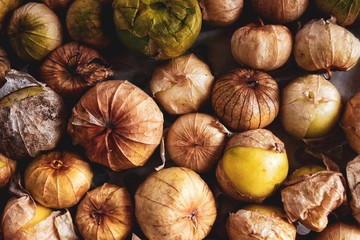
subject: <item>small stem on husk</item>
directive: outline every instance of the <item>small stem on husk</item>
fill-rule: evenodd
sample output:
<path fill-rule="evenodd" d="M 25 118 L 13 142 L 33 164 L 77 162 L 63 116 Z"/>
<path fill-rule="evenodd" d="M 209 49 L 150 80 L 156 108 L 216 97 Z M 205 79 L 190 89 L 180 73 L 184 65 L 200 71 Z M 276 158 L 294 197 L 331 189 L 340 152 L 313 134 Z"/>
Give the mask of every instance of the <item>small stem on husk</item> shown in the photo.
<path fill-rule="evenodd" d="M 95 219 L 97 220 L 97 224 L 100 225 L 102 224 L 103 214 L 101 212 L 97 211 L 92 211 L 94 212 L 91 212 L 90 216 Z"/>
<path fill-rule="evenodd" d="M 331 70 L 330 69 L 326 69 L 328 76 L 325 75 L 327 74 L 322 74 L 322 77 L 327 80 L 331 80 L 332 76 Z"/>
<path fill-rule="evenodd" d="M 61 169 L 63 166 L 64 165 L 62 161 L 60 160 L 53 160 L 50 165 L 51 165 L 52 168 L 57 169 Z"/>

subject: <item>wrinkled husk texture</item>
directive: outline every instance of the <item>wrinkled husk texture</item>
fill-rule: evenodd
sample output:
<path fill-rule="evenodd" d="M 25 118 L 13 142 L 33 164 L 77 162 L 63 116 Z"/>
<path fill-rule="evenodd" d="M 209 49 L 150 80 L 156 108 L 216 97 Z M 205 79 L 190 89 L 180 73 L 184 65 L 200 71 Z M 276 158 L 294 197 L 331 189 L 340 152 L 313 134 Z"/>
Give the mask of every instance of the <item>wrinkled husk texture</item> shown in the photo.
<path fill-rule="evenodd" d="M 315 0 L 316 5 L 318 9 L 326 14 L 331 15 L 336 17 L 336 22 L 340 25 L 345 26 L 350 25 L 355 22 L 355 21 L 359 15 L 360 9 L 360 1 L 356 0 L 347 0 L 339 2 L 340 1 L 334 0 Z"/>
<path fill-rule="evenodd" d="M 268 20 L 272 22 L 283 24 L 288 23 L 294 21 L 300 17 L 306 10 L 309 4 L 309 0 L 250 0 L 251 4 L 255 12 L 259 13 L 261 17 Z"/>
<path fill-rule="evenodd" d="M 4 166 L 0 167 L 0 187 L 3 187 L 7 185 L 11 178 L 15 173 L 17 165 L 17 162 L 11 159 L 6 157 L 2 154 L 0 152 L 0 162 L 2 162 L 2 164 L 6 164 Z"/>
<path fill-rule="evenodd" d="M 9 13 L 20 5 L 21 1 L 22 0 L 2 0 L 4 1 L 0 1 L 0 30 L 2 29 L 3 23 L 5 19 L 5 18 Z"/>
<path fill-rule="evenodd" d="M 204 239 L 211 229 L 217 214 L 214 197 L 210 189 L 200 176 L 193 171 L 187 168 L 177 167 L 172 167 L 161 170 L 149 176 L 138 188 L 135 195 L 135 212 L 136 218 L 142 230 L 148 239 L 153 240 L 184 239 Z"/>
<path fill-rule="evenodd" d="M 171 114 L 183 114 L 197 111 L 201 107 L 209 100 L 214 77 L 211 72 L 207 64 L 200 60 L 194 54 L 190 54 L 173 59 L 169 62 L 155 69 L 150 82 L 150 88 L 153 95 L 166 111 Z"/>
<path fill-rule="evenodd" d="M 179 166 L 186 167 L 200 173 L 210 171 L 214 167 L 221 156 L 226 142 L 226 133 L 218 120 L 211 115 L 200 113 L 190 113 L 179 117 L 173 124 L 169 130 L 166 139 L 166 148 L 172 160 Z"/>
<path fill-rule="evenodd" d="M 71 0 L 40 0 L 43 2 L 50 8 L 54 10 L 57 10 L 64 9 L 73 1 Z"/>
<path fill-rule="evenodd" d="M 314 239 L 317 240 L 351 240 L 360 239 L 360 228 L 357 226 L 353 224 L 342 222 L 337 222 L 330 225 L 320 233 L 316 235 Z"/>
<path fill-rule="evenodd" d="M 211 100 L 212 106 L 216 114 L 224 125 L 234 130 L 243 131 L 253 129 L 262 128 L 270 124 L 275 118 L 279 112 L 280 98 L 280 91 L 277 83 L 271 76 L 264 72 L 260 71 L 242 68 L 238 68 L 224 74 L 215 80 L 211 95 Z"/>
<path fill-rule="evenodd" d="M 253 130 L 249 130 L 238 134 L 234 134 L 226 144 L 225 151 L 231 148 L 236 147 L 254 147 L 263 149 L 282 153 L 286 152 L 284 143 L 278 138 L 270 131 L 265 129 L 257 129 Z M 236 189 L 228 178 L 222 166 L 222 160 L 220 160 L 217 166 L 216 171 L 216 177 L 219 184 L 223 191 L 227 194 L 233 198 L 241 201 L 261 203 L 265 200 L 265 197 L 259 198 L 254 197 L 246 195 L 240 192 Z"/>
<path fill-rule="evenodd" d="M 30 2 L 15 10 L 10 20 L 7 31 L 9 41 L 15 51 L 20 58 L 26 61 L 40 61 L 48 54 L 62 44 L 62 28 L 60 20 L 52 10 L 44 4 L 40 3 Z"/>
<path fill-rule="evenodd" d="M 279 117 L 284 128 L 288 132 L 298 139 L 303 139 L 305 136 L 311 123 L 315 118 L 316 109 L 319 105 L 319 104 L 333 101 L 336 102 L 341 102 L 341 95 L 333 84 L 325 79 L 320 75 L 312 74 L 297 78 L 289 83 L 282 91 L 280 111 Z"/>
<path fill-rule="evenodd" d="M 231 50 L 233 58 L 240 64 L 256 69 L 260 69 L 266 71 L 274 70 L 284 65 L 288 60 L 291 54 L 293 46 L 293 35 L 287 27 L 280 25 L 270 25 L 258 26 L 255 24 L 249 24 L 236 30 L 233 35 L 231 41 Z"/>
<path fill-rule="evenodd" d="M 278 239 L 287 240 L 295 240 L 296 234 L 296 228 L 292 224 L 276 215 L 272 216 L 268 216 L 261 213 L 241 209 L 235 213 L 230 213 L 226 223 L 226 227 L 229 239 L 232 240 L 280 240 Z"/>
<path fill-rule="evenodd" d="M 87 156 L 90 160 L 104 165 L 115 171 L 144 165 L 160 143 L 163 131 L 163 115 L 159 108 L 152 98 L 139 88 L 128 81 L 116 80 L 112 80 L 99 83 L 82 96 L 80 100 L 72 110 L 72 115 L 69 121 L 68 130 L 74 145 L 79 144 L 84 148 Z"/>
<path fill-rule="evenodd" d="M 81 235 L 86 239 L 107 240 L 107 239 L 122 240 L 126 238 L 130 234 L 134 219 L 133 209 L 134 209 L 133 203 L 130 195 L 126 189 L 106 182 L 105 184 L 87 193 L 84 198 L 80 203 L 78 207 L 75 221 Z"/>
<path fill-rule="evenodd" d="M 5 76 L 6 82 L 0 89 L 0 100 L 8 95 L 25 88 L 34 87 L 41 87 L 44 91 L 33 96 L 22 99 L 21 101 L 7 107 L 0 107 L 0 151 L 6 156 L 15 160 L 28 157 L 35 157 L 41 151 L 51 150 L 56 147 L 61 138 L 66 126 L 66 114 L 65 105 L 62 98 L 52 90 L 34 79 L 33 77 L 26 73 L 19 72 L 15 70 L 9 70 Z"/>
<path fill-rule="evenodd" d="M 62 239 L 71 240 L 79 239 L 76 234 L 71 215 L 67 210 L 65 213 L 62 211 L 53 211 L 49 217 L 32 227 L 26 231 L 21 229 L 24 226 L 28 224 L 35 215 L 36 211 L 36 203 L 28 192 L 24 189 L 22 187 L 20 183 L 21 180 L 19 175 L 18 175 L 12 179 L 10 186 L 10 192 L 13 196 L 7 203 L 3 212 L 1 221 L 1 225 L 4 236 L 4 240 L 28 240 L 37 239 L 58 240 Z"/>
<path fill-rule="evenodd" d="M 38 155 L 27 167 L 24 174 L 25 187 L 31 194 L 36 201 L 46 207 L 59 209 L 72 207 L 79 202 L 84 194 L 90 189 L 93 173 L 90 166 L 79 154 L 71 152 L 62 152 L 55 151 Z"/>
<path fill-rule="evenodd" d="M 8 58 L 7 54 L 4 49 L 0 47 L 0 87 L 4 84 L 5 80 L 4 81 L 6 71 L 10 68 L 10 62 Z"/>
<path fill-rule="evenodd" d="M 348 184 L 348 186 L 350 190 L 350 205 L 354 218 L 358 221 L 356 222 L 360 223 L 360 189 L 358 188 L 358 184 L 360 181 L 360 156 L 357 156 L 356 158 L 349 162 L 348 163 L 346 167 L 346 173 Z"/>
<path fill-rule="evenodd" d="M 244 2 L 241 0 L 200 0 L 199 3 L 201 9 L 203 20 L 208 24 L 214 26 L 228 26 L 235 22 L 240 16 L 242 12 Z"/>
<path fill-rule="evenodd" d="M 116 0 L 113 2 L 114 20 L 120 40 L 128 47 L 156 59 L 169 59 L 179 56 L 192 46 L 200 32 L 202 21 L 201 11 L 197 0 L 186 0 L 180 1 L 172 0 L 168 1 L 160 0 L 156 1 L 130 0 Z"/>
<path fill-rule="evenodd" d="M 39 73 L 40 80 L 45 83 L 60 95 L 66 98 L 73 98 L 80 97 L 84 92 L 97 83 L 106 79 L 113 75 L 113 72 L 99 52 L 92 48 L 80 44 L 76 42 L 72 42 L 59 47 L 48 56 L 40 68 Z"/>
<path fill-rule="evenodd" d="M 308 71 L 315 71 L 320 70 L 325 71 L 336 70 L 347 71 L 356 65 L 357 62 L 360 55 L 360 41 L 349 31 L 343 27 L 333 23 L 328 20 L 326 21 L 322 19 L 314 19 L 305 24 L 303 28 L 295 35 L 294 56 L 297 64 L 302 68 Z"/>

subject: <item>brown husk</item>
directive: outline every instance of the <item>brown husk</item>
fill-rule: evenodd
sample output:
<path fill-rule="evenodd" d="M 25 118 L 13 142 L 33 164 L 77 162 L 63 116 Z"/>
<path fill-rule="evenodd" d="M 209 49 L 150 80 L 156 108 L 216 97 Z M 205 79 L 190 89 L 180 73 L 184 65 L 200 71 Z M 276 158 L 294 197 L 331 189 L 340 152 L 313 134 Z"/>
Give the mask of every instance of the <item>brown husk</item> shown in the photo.
<path fill-rule="evenodd" d="M 140 185 L 135 194 L 135 212 L 136 218 L 143 232 L 149 240 L 188 239 L 204 239 L 206 235 L 210 232 L 216 217 L 216 209 L 214 197 L 210 189 L 200 176 L 190 169 L 179 167 L 173 167 L 164 169 L 151 175 Z"/>
<path fill-rule="evenodd" d="M 308 71 L 325 71 L 336 70 L 347 71 L 355 66 L 360 56 L 360 41 L 349 31 L 345 28 L 331 22 L 321 19 L 315 20 L 315 19 L 308 22 L 295 36 L 294 53 L 295 60 L 300 67 Z"/>
<path fill-rule="evenodd" d="M 99 83 L 82 96 L 80 100 L 72 110 L 72 114 L 68 126 L 68 131 L 73 141 L 74 145 L 79 144 L 84 148 L 87 156 L 90 160 L 104 165 L 115 171 L 144 165 L 160 143 L 163 131 L 163 115 L 159 108 L 151 97 L 138 87 L 127 81 L 114 80 Z"/>
<path fill-rule="evenodd" d="M 350 201 L 350 205 L 352 212 L 352 214 L 359 224 L 360 222 L 360 190 L 358 187 L 360 180 L 360 156 L 357 156 L 356 158 L 349 162 L 348 163 L 346 167 L 346 174 L 349 188 L 351 197 Z"/>
<path fill-rule="evenodd" d="M 11 159 L 6 157 L 2 154 L 0 152 L 0 161 L 6 164 L 5 166 L 1 167 L 0 168 L 0 188 L 6 186 L 8 183 L 10 179 L 15 173 L 17 165 L 17 162 Z"/>
<path fill-rule="evenodd" d="M 5 82 L 5 75 L 6 71 L 10 68 L 10 62 L 8 58 L 7 54 L 4 49 L 0 47 L 0 87 L 2 87 Z"/>
<path fill-rule="evenodd" d="M 199 5 L 201 9 L 203 19 L 207 24 L 215 26 L 228 26 L 235 22 L 240 16 L 242 12 L 243 6 L 243 0 L 200 0 Z"/>
<path fill-rule="evenodd" d="M 262 213 L 245 210 L 241 209 L 235 213 L 230 213 L 226 225 L 228 235 L 230 240 L 276 240 L 280 239 L 287 240 L 295 240 L 296 234 L 296 228 L 292 224 L 278 216 L 274 215 L 272 216 L 268 216 Z"/>
<path fill-rule="evenodd" d="M 49 217 L 31 228 L 27 231 L 21 230 L 22 227 L 28 224 L 35 215 L 36 211 L 36 203 L 28 192 L 22 188 L 20 181 L 21 181 L 19 174 L 12 179 L 10 186 L 10 192 L 13 196 L 6 205 L 2 215 L 1 224 L 5 240 L 13 239 L 14 240 L 39 239 L 58 240 L 63 239 L 72 240 L 79 239 L 76 235 L 75 230 L 70 213 L 67 211 L 53 211 Z"/>
<path fill-rule="evenodd" d="M 4 0 L 0 1 L 0 30 L 2 29 L 4 21 L 7 15 L 10 13 L 20 5 L 22 1 L 20 0 Z"/>
<path fill-rule="evenodd" d="M 360 228 L 354 224 L 350 223 L 341 222 L 337 222 L 332 224 L 331 224 L 327 227 L 320 233 L 316 235 L 314 239 L 317 240 L 351 240 L 360 239 Z"/>
<path fill-rule="evenodd" d="M 89 164 L 78 153 L 64 151 L 62 152 L 55 151 L 38 155 L 27 167 L 24 174 L 25 187 L 31 194 L 36 201 L 46 207 L 59 209 L 72 207 L 79 202 L 84 194 L 90 189 L 93 173 Z"/>
<path fill-rule="evenodd" d="M 9 107 L 0 107 L 0 151 L 6 156 L 15 160 L 28 157 L 35 157 L 41 151 L 51 150 L 56 147 L 61 138 L 66 126 L 66 114 L 65 105 L 62 98 L 52 90 L 36 80 L 29 74 L 10 69 L 5 76 L 6 82 L 0 89 L 0 100 L 8 95 L 17 91 L 30 87 L 41 87 L 44 91 L 33 96 L 25 98 L 19 102 L 14 104 Z"/>
<path fill-rule="evenodd" d="M 50 8 L 54 10 L 66 9 L 69 5 L 72 0 L 40 0 L 43 2 Z"/>
<path fill-rule="evenodd" d="M 130 234 L 132 226 L 134 222 L 133 203 L 130 195 L 126 189 L 109 183 L 105 183 L 100 187 L 98 187 L 86 194 L 84 198 L 80 203 L 77 209 L 76 218 L 75 220 L 80 233 L 86 239 L 96 239 L 100 240 L 111 239 L 117 240 L 124 239 Z"/>

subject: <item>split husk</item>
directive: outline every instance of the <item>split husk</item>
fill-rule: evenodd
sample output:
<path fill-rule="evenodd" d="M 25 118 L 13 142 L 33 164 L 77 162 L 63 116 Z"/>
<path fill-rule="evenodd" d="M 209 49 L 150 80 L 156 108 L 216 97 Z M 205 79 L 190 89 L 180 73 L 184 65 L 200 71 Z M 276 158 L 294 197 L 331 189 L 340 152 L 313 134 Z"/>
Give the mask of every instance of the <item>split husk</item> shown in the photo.
<path fill-rule="evenodd" d="M 15 173 L 17 165 L 17 162 L 11 159 L 6 157 L 2 154 L 0 152 L 0 188 L 6 186 L 9 182 L 11 178 Z"/>
<path fill-rule="evenodd" d="M 360 181 L 360 156 L 357 156 L 356 158 L 349 162 L 348 163 L 346 167 L 346 172 L 347 180 L 351 198 L 350 199 L 350 205 L 352 212 L 352 214 L 359 224 L 360 222 L 360 189 L 358 188 L 358 184 Z"/>
<path fill-rule="evenodd" d="M 0 138 L 0 151 L 6 156 L 16 160 L 28 157 L 35 157 L 39 152 L 50 150 L 56 147 L 61 138 L 66 126 L 66 114 L 65 105 L 62 98 L 52 90 L 36 80 L 29 74 L 10 69 L 5 76 L 6 83 L 0 89 L 0 127 L 1 131 Z"/>
<path fill-rule="evenodd" d="M 87 156 L 91 161 L 99 163 L 108 167 L 115 171 L 141 166 L 145 164 L 160 143 L 163 131 L 163 115 L 154 100 L 138 87 L 127 81 L 114 80 L 99 83 L 84 94 L 80 100 L 75 106 L 72 111 L 72 115 L 68 124 L 68 131 L 75 145 L 79 144 L 83 147 Z"/>
<path fill-rule="evenodd" d="M 200 0 L 199 3 L 201 9 L 202 15 L 203 20 L 208 24 L 214 26 L 228 26 L 235 22 L 240 16 L 242 12 L 244 3 L 243 0 Z"/>
<path fill-rule="evenodd" d="M 5 19 L 8 14 L 19 6 L 21 2 L 21 0 L 2 0 L 4 1 L 0 1 L 0 30 L 1 30 Z"/>
<path fill-rule="evenodd" d="M 341 222 L 337 222 L 332 224 L 327 227 L 320 233 L 316 235 L 314 239 L 317 240 L 351 240 L 360 239 L 360 228 L 356 225 L 351 223 Z"/>

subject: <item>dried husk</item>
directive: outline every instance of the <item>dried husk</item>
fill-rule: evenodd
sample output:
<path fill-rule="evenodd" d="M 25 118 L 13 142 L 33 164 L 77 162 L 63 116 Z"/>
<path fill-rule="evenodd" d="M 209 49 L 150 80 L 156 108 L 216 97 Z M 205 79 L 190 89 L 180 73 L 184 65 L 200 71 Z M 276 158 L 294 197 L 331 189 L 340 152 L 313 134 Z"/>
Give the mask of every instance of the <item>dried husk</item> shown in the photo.
<path fill-rule="evenodd" d="M 0 151 L 6 156 L 15 160 L 28 157 L 35 157 L 41 151 L 46 151 L 55 148 L 61 138 L 66 126 L 66 114 L 65 105 L 62 98 L 52 90 L 34 79 L 31 75 L 11 69 L 7 73 L 5 77 L 6 83 L 0 89 Z M 21 90 L 31 89 L 33 86 L 42 89 L 35 95 L 31 95 L 8 106 L 5 97 L 10 96 Z"/>
<path fill-rule="evenodd" d="M 43 2 L 50 8 L 54 10 L 62 10 L 67 8 L 68 6 L 72 1 L 73 0 L 40 0 Z"/>
<path fill-rule="evenodd" d="M 288 60 L 291 54 L 293 46 L 293 38 L 292 34 L 288 28 L 282 25 L 260 25 L 260 26 L 251 23 L 236 30 L 231 39 L 231 49 L 232 55 L 236 62 L 242 65 L 248 66 L 255 69 L 260 69 L 266 71 L 274 70 L 284 65 Z"/>
<path fill-rule="evenodd" d="M 163 131 L 163 115 L 159 108 L 152 98 L 139 88 L 128 81 L 114 80 L 99 83 L 84 94 L 80 100 L 72 110 L 72 115 L 69 121 L 68 130 L 74 145 L 79 144 L 84 148 L 87 156 L 90 160 L 104 165 L 115 171 L 144 165 L 160 143 Z"/>
<path fill-rule="evenodd" d="M 360 98 L 360 91 L 356 93 L 347 101 L 341 120 L 340 125 L 342 128 L 345 134 L 347 140 L 351 148 L 358 153 L 360 153 Z"/>
<path fill-rule="evenodd" d="M 278 138 L 270 131 L 265 129 L 258 129 L 254 130 L 249 130 L 241 133 L 235 134 L 230 138 L 226 145 L 224 152 L 234 147 L 253 147 L 277 152 L 282 153 L 286 152 L 284 143 Z M 237 190 L 228 178 L 222 166 L 222 160 L 220 160 L 217 166 L 216 171 L 216 177 L 219 184 L 223 191 L 231 197 L 240 201 L 260 203 L 264 201 L 266 197 L 259 198 L 243 194 L 243 193 Z M 274 189 L 275 190 L 278 186 L 275 186 Z"/>
<path fill-rule="evenodd" d="M 200 0 L 199 3 L 201 9 L 202 15 L 203 20 L 208 24 L 214 26 L 228 26 L 235 22 L 240 16 L 242 12 L 244 3 L 243 0 Z"/>
<path fill-rule="evenodd" d="M 227 133 L 224 130 L 224 128 L 218 120 L 211 115 L 200 113 L 188 113 L 190 114 L 183 115 L 178 118 L 169 129 L 166 139 L 166 148 L 172 160 L 179 166 L 189 168 L 197 172 L 201 173 L 210 171 L 216 164 L 223 152 L 225 146 Z"/>
<path fill-rule="evenodd" d="M 0 48 L 0 87 L 4 84 L 5 80 L 4 81 L 6 71 L 10 68 L 10 62 L 8 58 L 7 54 L 3 48 L 1 46 Z"/>
<path fill-rule="evenodd" d="M 186 239 L 204 239 L 211 229 L 217 214 L 214 197 L 210 189 L 200 176 L 190 169 L 179 167 L 173 167 L 164 169 L 151 175 L 140 185 L 135 194 L 135 213 L 137 221 L 146 237 L 151 240 Z"/>
<path fill-rule="evenodd" d="M 337 222 L 332 224 L 331 224 L 327 227 L 320 233 L 316 235 L 314 239 L 317 240 L 351 240 L 360 239 L 360 229 L 357 225 L 350 223 L 341 222 Z"/>
<path fill-rule="evenodd" d="M 292 81 L 282 90 L 281 103 L 279 117 L 284 129 L 293 136 L 298 139 L 303 139 L 306 135 L 311 123 L 315 118 L 316 109 L 321 103 L 332 102 L 341 102 L 341 96 L 339 92 L 333 84 L 325 79 L 320 75 L 312 74 L 297 78 Z M 338 115 L 340 116 L 341 107 L 338 108 Z M 338 122 L 334 121 L 334 126 Z"/>
<path fill-rule="evenodd" d="M 328 20 L 326 21 L 322 19 L 314 19 L 306 23 L 302 29 L 295 35 L 294 54 L 295 60 L 300 67 L 308 71 L 329 71 L 334 70 L 347 71 L 356 65 L 357 62 L 360 55 L 360 41 L 349 31 L 343 27 L 333 23 Z"/>
<path fill-rule="evenodd" d="M 75 221 L 81 235 L 86 239 L 106 240 L 108 239 L 121 240 L 126 238 L 130 233 L 134 221 L 133 204 L 131 197 L 127 190 L 123 187 L 119 187 L 112 184 L 106 183 L 101 186 L 96 188 L 93 190 L 88 192 L 78 206 Z"/>
<path fill-rule="evenodd" d="M 350 25 L 355 22 L 358 16 L 359 16 L 360 8 L 360 2 L 356 0 L 341 1 L 341 5 L 338 0 L 315 0 L 315 3 L 318 9 L 329 16 L 333 16 L 336 17 L 336 22 L 340 25 L 345 26 Z"/>
<path fill-rule="evenodd" d="M 258 13 L 263 18 L 276 23 L 285 24 L 294 21 L 304 14 L 309 4 L 309 0 L 255 0 L 251 0 L 250 2 L 254 11 Z"/>
<path fill-rule="evenodd" d="M 280 98 L 280 91 L 277 83 L 271 76 L 264 72 L 260 71 L 242 68 L 238 68 L 224 74 L 215 80 L 211 95 L 211 100 L 212 106 L 216 114 L 224 125 L 232 129 L 240 131 L 262 128 L 270 124 L 275 118 L 279 112 Z"/>
<path fill-rule="evenodd" d="M 24 176 L 25 187 L 30 193 L 36 201 L 46 207 L 59 209 L 72 207 L 79 202 L 84 194 L 90 189 L 93 173 L 89 164 L 78 153 L 63 151 L 64 152 L 55 151 L 44 154 L 40 154 L 32 161 L 28 165 L 25 171 Z"/>
<path fill-rule="evenodd" d="M 360 181 L 360 156 L 357 156 L 356 158 L 349 162 L 348 163 L 346 167 L 346 175 L 351 198 L 350 199 L 350 205 L 352 212 L 352 214 L 359 224 L 360 222 L 360 189 L 358 188 L 358 184 Z"/>
<path fill-rule="evenodd" d="M 39 70 L 39 76 L 41 81 L 45 83 L 56 92 L 65 98 L 78 98 L 87 90 L 98 82 L 105 80 L 113 75 L 113 71 L 106 62 L 106 60 L 101 56 L 99 52 L 92 48 L 80 44 L 76 42 L 71 42 L 59 47 L 51 53 L 49 55 L 43 63 Z"/>
<path fill-rule="evenodd" d="M 271 216 L 268 216 L 260 212 L 249 211 L 242 209 L 234 213 L 230 213 L 226 225 L 228 235 L 230 240 L 276 240 L 280 239 L 285 240 L 295 240 L 296 234 L 296 228 L 290 223 L 279 216 L 275 215 Z"/>
<path fill-rule="evenodd" d="M 0 153 L 0 188 L 5 186 L 7 185 L 11 178 L 15 173 L 17 165 L 17 162 L 7 157 Z"/>
<path fill-rule="evenodd" d="M 173 59 L 169 62 L 155 69 L 150 82 L 150 88 L 153 95 L 156 99 L 167 112 L 171 114 L 184 114 L 198 111 L 209 99 L 214 78 L 207 64 L 199 59 L 194 54 L 190 54 Z"/>
<path fill-rule="evenodd" d="M 26 240 L 39 239 L 58 240 L 62 239 L 71 240 L 79 239 L 76 234 L 70 213 L 66 210 L 65 212 L 61 211 L 53 211 L 49 217 L 32 227 L 26 231 L 21 228 L 27 225 L 35 215 L 36 211 L 36 203 L 29 193 L 24 189 L 22 187 L 20 182 L 21 180 L 19 175 L 18 175 L 12 179 L 10 186 L 10 192 L 13 196 L 7 203 L 3 212 L 1 222 L 2 229 L 4 236 L 4 240 Z"/>
<path fill-rule="evenodd" d="M 0 30 L 1 30 L 5 19 L 8 14 L 20 5 L 21 1 L 22 0 L 3 0 L 1 1 L 0 2 Z"/>
<path fill-rule="evenodd" d="M 22 59 L 29 62 L 42 60 L 45 56 L 62 44 L 62 28 L 60 20 L 52 10 L 44 4 L 40 3 L 30 2 L 15 10 L 10 20 L 7 30 L 7 34 L 10 43 L 17 54 Z"/>

